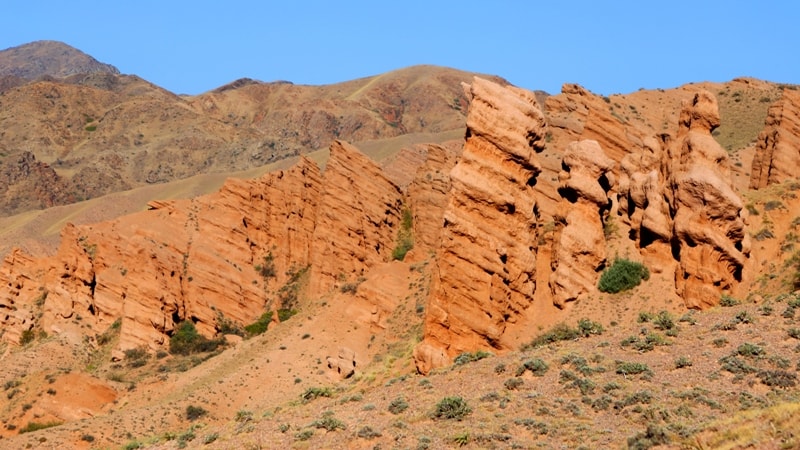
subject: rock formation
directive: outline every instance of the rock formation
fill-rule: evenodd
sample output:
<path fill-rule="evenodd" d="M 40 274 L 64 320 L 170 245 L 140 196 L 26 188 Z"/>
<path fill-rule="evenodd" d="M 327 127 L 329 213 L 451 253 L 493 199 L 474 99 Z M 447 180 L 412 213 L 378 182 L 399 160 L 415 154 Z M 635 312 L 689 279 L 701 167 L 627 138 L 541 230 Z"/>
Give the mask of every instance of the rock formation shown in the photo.
<path fill-rule="evenodd" d="M 533 190 L 540 168 L 535 153 L 544 147 L 544 118 L 532 92 L 513 87 L 505 87 L 476 77 L 466 88 L 471 100 L 467 121 L 467 138 L 461 159 L 451 172 L 452 186 L 444 216 L 444 227 L 425 320 L 424 341 L 413 351 L 419 372 L 426 373 L 463 351 L 481 348 L 506 349 L 510 345 L 502 340 L 506 324 L 514 321 L 530 303 L 535 289 L 536 221 L 537 209 Z"/>
<path fill-rule="evenodd" d="M 576 300 L 580 295 L 594 290 L 597 282 L 598 271 L 605 264 L 606 258 L 604 227 L 604 220 L 611 206 L 608 192 L 613 181 L 611 171 L 615 163 L 607 157 L 598 143 L 591 140 L 583 140 L 569 145 L 564 154 L 562 165 L 563 169 L 559 176 L 561 180 L 559 191 L 563 199 L 557 217 L 564 225 L 557 239 L 552 265 L 554 269 L 550 282 L 554 304 L 562 308 L 566 302 Z"/>
<path fill-rule="evenodd" d="M 797 177 L 797 169 L 800 165 L 800 92 L 784 89 L 781 99 L 770 107 L 764 129 L 758 136 L 756 151 L 752 164 L 749 188 L 754 189 L 760 189 L 773 184 Z"/>
<path fill-rule="evenodd" d="M 310 290 L 312 294 L 320 294 L 334 286 L 337 280 L 352 281 L 362 275 L 365 270 L 378 263 L 388 260 L 396 243 L 397 227 L 400 221 L 403 206 L 401 190 L 383 174 L 378 165 L 349 144 L 341 141 L 334 141 L 330 148 L 331 155 L 324 174 L 322 195 L 312 242 L 312 273 Z"/>
<path fill-rule="evenodd" d="M 745 213 L 741 199 L 732 187 L 729 162 L 727 153 L 710 134 L 721 123 L 716 99 L 708 91 L 699 91 L 691 101 L 684 104 L 680 115 L 678 136 L 669 148 L 671 168 L 669 181 L 672 194 L 670 209 L 674 212 L 673 238 L 678 266 L 675 277 L 677 291 L 689 308 L 703 308 L 718 304 L 721 294 L 732 290 L 742 278 L 742 274 L 751 247 L 745 224 Z"/>
<path fill-rule="evenodd" d="M 290 170 L 274 172 L 255 180 L 228 180 L 218 193 L 191 200 L 150 203 L 150 210 L 93 225 L 64 227 L 57 255 L 36 261 L 17 250 L 8 255 L 0 269 L 0 319 L 5 341 L 18 342 L 21 333 L 34 327 L 35 310 L 43 312 L 37 325 L 49 333 L 65 331 L 71 328 L 84 328 L 99 334 L 121 318 L 119 349 L 163 346 L 179 322 L 190 319 L 204 336 L 214 335 L 222 318 L 243 324 L 251 323 L 267 309 L 282 307 L 278 289 L 311 265 L 310 293 L 322 294 L 339 280 L 357 276 L 373 265 L 388 260 L 395 241 L 402 203 L 399 189 L 382 175 L 375 164 L 348 144 L 336 141 L 331 147 L 331 157 L 323 177 L 315 163 L 305 157 Z M 43 306 L 34 304 L 37 297 L 43 299 Z"/>
<path fill-rule="evenodd" d="M 668 159 L 662 144 L 666 137 L 661 139 L 649 138 L 644 140 L 642 148 L 625 156 L 622 161 L 618 189 L 618 214 L 631 230 L 631 238 L 635 240 L 639 249 L 644 249 L 654 242 L 669 243 L 672 237 L 672 217 L 669 209 L 667 180 L 668 174 Z"/>
<path fill-rule="evenodd" d="M 451 186 L 450 173 L 456 162 L 457 157 L 455 153 L 442 146 L 431 144 L 428 148 L 426 161 L 418 170 L 414 179 L 408 188 L 408 195 L 413 213 L 414 240 L 417 251 L 426 252 L 435 251 L 440 241 L 445 206 L 447 206 L 447 196 Z"/>

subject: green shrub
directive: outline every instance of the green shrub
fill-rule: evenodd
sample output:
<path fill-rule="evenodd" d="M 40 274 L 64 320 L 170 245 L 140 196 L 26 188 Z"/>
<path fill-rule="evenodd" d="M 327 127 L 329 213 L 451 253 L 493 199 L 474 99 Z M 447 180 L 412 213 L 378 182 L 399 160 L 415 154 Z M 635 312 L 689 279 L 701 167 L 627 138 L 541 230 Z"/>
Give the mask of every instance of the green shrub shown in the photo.
<path fill-rule="evenodd" d="M 728 295 L 723 294 L 720 299 L 720 301 L 719 305 L 723 307 L 730 307 L 735 306 L 740 304 L 740 301 Z"/>
<path fill-rule="evenodd" d="M 206 415 L 208 411 L 201 407 L 190 405 L 186 407 L 185 415 L 188 420 L 193 421 L 202 417 Z"/>
<path fill-rule="evenodd" d="M 649 271 L 643 264 L 625 259 L 617 258 L 610 267 L 605 270 L 601 275 L 598 287 L 601 292 L 616 293 L 634 288 L 640 284 L 642 280 L 649 280 Z"/>
<path fill-rule="evenodd" d="M 343 430 L 347 428 L 344 422 L 331 416 L 326 416 L 314 422 L 311 425 L 319 429 L 324 429 L 329 432 L 334 431 L 341 429 Z"/>
<path fill-rule="evenodd" d="M 332 397 L 332 390 L 327 387 L 312 387 L 307 389 L 301 395 L 302 400 L 306 402 L 320 397 Z"/>
<path fill-rule="evenodd" d="M 406 400 L 402 397 L 398 397 L 391 401 L 388 407 L 389 412 L 396 415 L 401 413 L 406 410 L 409 406 Z"/>
<path fill-rule="evenodd" d="M 796 385 L 797 376 L 793 373 L 781 370 L 761 370 L 757 375 L 763 384 L 772 387 L 788 388 Z"/>
<path fill-rule="evenodd" d="M 365 439 L 374 439 L 383 435 L 369 426 L 363 426 L 357 433 L 357 437 Z"/>
<path fill-rule="evenodd" d="M 20 434 L 36 431 L 53 427 L 58 426 L 62 424 L 62 422 L 53 421 L 49 422 L 30 422 L 24 427 L 19 429 Z"/>
<path fill-rule="evenodd" d="M 180 323 L 170 338 L 170 352 L 174 354 L 187 355 L 194 353 L 214 351 L 225 343 L 224 338 L 214 339 L 208 339 L 198 333 L 194 324 L 190 321 L 185 321 Z"/>
<path fill-rule="evenodd" d="M 638 433 L 627 440 L 629 450 L 645 450 L 657 446 L 667 444 L 670 442 L 669 438 L 665 430 L 661 427 L 651 423 L 644 432 Z"/>
<path fill-rule="evenodd" d="M 398 233 L 397 242 L 396 246 L 392 253 L 392 259 L 402 261 L 409 250 L 410 251 L 414 246 L 413 229 L 413 216 L 411 210 L 407 208 L 405 208 L 402 213 L 401 227 Z"/>
<path fill-rule="evenodd" d="M 675 367 L 678 369 L 692 366 L 693 364 L 690 358 L 689 358 L 685 356 L 681 356 L 675 360 Z"/>
<path fill-rule="evenodd" d="M 270 252 L 262 258 L 262 264 L 258 264 L 254 267 L 256 271 L 265 281 L 276 276 L 276 271 L 274 263 L 274 255 Z"/>
<path fill-rule="evenodd" d="M 575 340 L 581 336 L 580 332 L 575 328 L 570 327 L 563 323 L 561 323 L 556 325 L 547 332 L 537 337 L 532 341 L 522 347 L 523 351 L 560 341 Z"/>
<path fill-rule="evenodd" d="M 543 360 L 539 358 L 534 359 L 529 359 L 523 362 L 523 363 L 517 370 L 515 374 L 518 377 L 523 375 L 527 371 L 529 371 L 535 376 L 543 377 L 549 368 L 547 364 Z"/>
<path fill-rule="evenodd" d="M 524 383 L 523 379 L 517 378 L 509 378 L 511 379 L 507 379 L 504 383 L 504 387 L 509 390 L 516 390 L 521 387 Z"/>
<path fill-rule="evenodd" d="M 433 418 L 437 419 L 452 420 L 450 419 L 460 420 L 471 413 L 472 409 L 468 405 L 466 401 L 461 397 L 445 397 L 437 403 L 436 407 L 433 413 Z"/>
<path fill-rule="evenodd" d="M 583 318 L 578 321 L 578 330 L 579 334 L 583 337 L 589 337 L 592 335 L 601 335 L 604 331 L 604 329 L 600 323 L 592 321 L 586 318 Z"/>
<path fill-rule="evenodd" d="M 674 319 L 670 313 L 666 311 L 660 311 L 653 321 L 655 327 L 660 330 L 665 331 L 674 329 L 676 326 Z"/>
<path fill-rule="evenodd" d="M 283 322 L 289 319 L 295 315 L 296 315 L 298 311 L 294 309 L 279 309 L 278 312 L 278 317 L 280 322 Z"/>
<path fill-rule="evenodd" d="M 493 356 L 492 353 L 481 350 L 472 353 L 468 352 L 460 353 L 454 360 L 453 365 L 458 366 L 483 359 L 489 357 Z"/>
<path fill-rule="evenodd" d="M 24 330 L 21 334 L 19 341 L 20 346 L 21 345 L 25 345 L 31 342 L 35 339 L 35 333 L 32 328 L 27 330 Z"/>
<path fill-rule="evenodd" d="M 627 375 L 643 374 L 652 373 L 647 365 L 643 363 L 629 362 L 617 362 L 616 369 L 616 374 Z"/>
<path fill-rule="evenodd" d="M 244 329 L 249 336 L 254 336 L 262 334 L 267 331 L 270 322 L 272 321 L 273 313 L 272 311 L 267 311 L 254 322 L 251 324 L 245 326 Z"/>

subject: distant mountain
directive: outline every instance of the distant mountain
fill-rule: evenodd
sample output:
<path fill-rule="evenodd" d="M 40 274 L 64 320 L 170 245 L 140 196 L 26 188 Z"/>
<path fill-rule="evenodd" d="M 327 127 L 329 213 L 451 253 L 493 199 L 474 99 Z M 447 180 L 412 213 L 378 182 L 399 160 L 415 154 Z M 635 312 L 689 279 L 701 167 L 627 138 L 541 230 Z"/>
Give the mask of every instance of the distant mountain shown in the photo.
<path fill-rule="evenodd" d="M 58 78 L 64 78 L 76 74 L 104 72 L 114 74 L 121 73 L 117 68 L 109 64 L 102 63 L 81 51 L 61 42 L 43 40 L 26 44 L 0 51 L 0 77 L 11 76 L 32 80 L 47 76 Z"/>

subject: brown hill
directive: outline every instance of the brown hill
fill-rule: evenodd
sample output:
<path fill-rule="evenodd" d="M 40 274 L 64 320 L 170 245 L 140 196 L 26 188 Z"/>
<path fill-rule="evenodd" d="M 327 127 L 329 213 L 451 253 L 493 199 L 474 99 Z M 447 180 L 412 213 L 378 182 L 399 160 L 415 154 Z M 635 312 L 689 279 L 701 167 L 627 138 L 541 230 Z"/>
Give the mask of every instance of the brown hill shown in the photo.
<path fill-rule="evenodd" d="M 31 80 L 46 77 L 64 78 L 72 75 L 102 72 L 104 73 L 119 74 L 119 69 L 109 64 L 101 63 L 92 57 L 64 43 L 55 41 L 36 41 L 0 51 L 0 77 L 13 76 Z"/>
<path fill-rule="evenodd" d="M 136 77 L 106 73 L 77 74 L 61 79 L 40 80 L 11 87 L 0 93 L 0 154 L 5 164 L 13 164 L 17 155 L 27 151 L 54 170 L 67 185 L 72 198 L 85 199 L 134 187 L 185 178 L 202 173 L 239 171 L 326 147 L 336 138 L 357 142 L 418 134 L 445 136 L 432 140 L 441 141 L 463 127 L 466 100 L 459 82 L 470 80 L 471 74 L 451 69 L 429 66 L 417 66 L 378 76 L 327 86 L 297 86 L 287 82 L 268 83 L 241 81 L 195 97 L 179 97 Z M 0 214 L 11 214 L 49 205 L 19 189 L 11 189 L 21 195 L 0 205 Z M 32 183 L 46 185 L 53 182 L 41 179 Z M 70 200 L 63 198 L 55 204 L 63 204 Z"/>

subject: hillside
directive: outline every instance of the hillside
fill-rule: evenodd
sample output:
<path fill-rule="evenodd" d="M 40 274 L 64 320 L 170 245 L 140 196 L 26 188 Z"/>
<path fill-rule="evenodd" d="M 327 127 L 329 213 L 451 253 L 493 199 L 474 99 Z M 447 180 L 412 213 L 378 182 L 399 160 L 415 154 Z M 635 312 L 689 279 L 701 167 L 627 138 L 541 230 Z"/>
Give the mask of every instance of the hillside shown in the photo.
<path fill-rule="evenodd" d="M 472 74 L 448 68 L 420 66 L 328 86 L 300 86 L 285 82 L 267 83 L 243 79 L 198 96 L 180 97 L 133 75 L 121 75 L 115 70 L 98 71 L 96 66 L 82 62 L 80 51 L 54 43 L 37 43 L 3 51 L 0 61 L 0 72 L 9 74 L 0 93 L 0 155 L 2 163 L 0 201 L 0 214 L 5 215 L 69 203 L 150 184 L 162 183 L 205 173 L 241 171 L 324 148 L 335 138 L 356 142 L 386 139 L 403 135 L 447 133 L 462 128 L 466 101 L 459 83 L 470 80 Z M 24 169 L 25 161 L 33 161 L 43 168 L 19 180 L 10 174 Z M 41 68 L 43 76 L 26 69 L 31 64 Z"/>
<path fill-rule="evenodd" d="M 0 268 L 0 384 L 0 447 L 19 448 L 625 448 L 800 448 L 797 431 L 800 282 L 798 150 L 800 103 L 797 87 L 745 79 L 602 97 L 572 83 L 553 96 L 517 88 L 498 78 L 470 77 L 462 84 L 460 71 L 422 66 L 331 86 L 305 87 L 243 79 L 196 97 L 178 97 L 134 77 L 105 74 L 23 84 L 5 91 L 21 103 L 42 101 L 21 88 L 83 89 L 80 97 L 106 105 L 147 92 L 152 101 L 208 125 L 209 135 L 231 129 L 256 136 L 275 135 L 276 154 L 229 178 L 215 172 L 139 187 L 77 203 L 0 218 L 3 258 Z M 73 183 L 30 152 L 15 154 L 16 167 L 0 166 L 9 181 L 5 192 L 61 193 Z M 290 158 L 277 157 L 284 141 L 322 147 Z M 444 107 L 456 114 L 430 116 L 457 86 L 462 102 Z M 117 135 L 129 132 L 130 117 L 114 123 L 106 113 Z M 346 132 L 363 140 L 354 145 L 340 136 Z M 23 185 L 36 175 L 51 184 Z M 54 118 L 49 115 L 29 130 L 41 129 Z M 396 100 L 410 94 L 419 104 Z"/>

